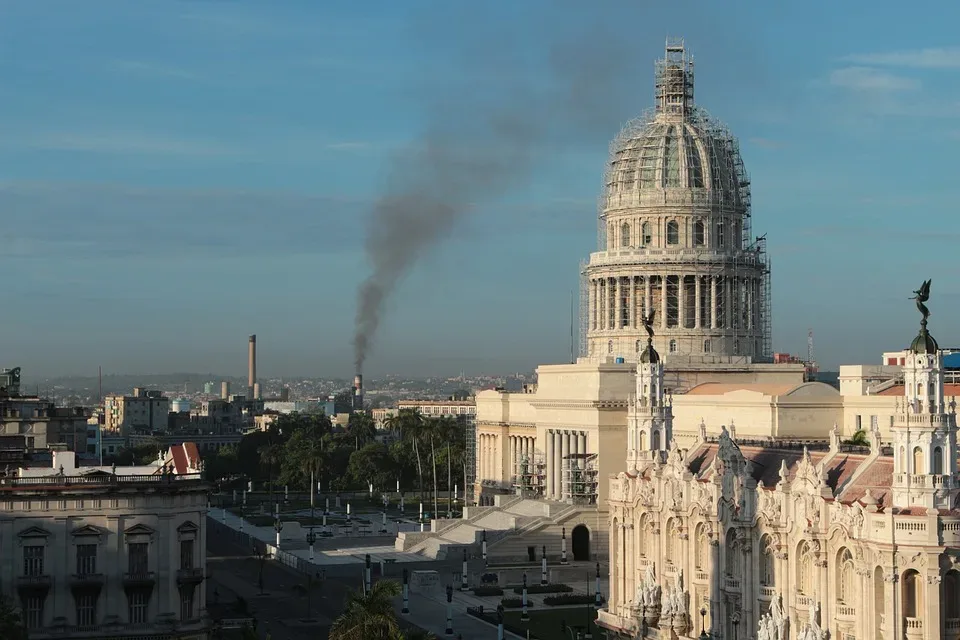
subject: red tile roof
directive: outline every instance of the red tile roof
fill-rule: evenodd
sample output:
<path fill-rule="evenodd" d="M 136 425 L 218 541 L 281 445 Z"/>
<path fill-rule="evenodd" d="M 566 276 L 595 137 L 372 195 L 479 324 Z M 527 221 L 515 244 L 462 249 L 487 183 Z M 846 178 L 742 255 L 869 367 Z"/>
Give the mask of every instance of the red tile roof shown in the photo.
<path fill-rule="evenodd" d="M 898 384 L 883 390 L 875 395 L 886 396 L 904 396 L 904 384 Z M 944 385 L 944 397 L 960 396 L 960 383 L 949 383 Z"/>
<path fill-rule="evenodd" d="M 170 454 L 172 458 L 175 471 L 178 475 L 182 475 L 191 473 L 195 473 L 199 471 L 200 457 L 198 449 L 195 443 L 191 442 L 184 442 L 184 443 L 172 446 L 170 449 Z"/>

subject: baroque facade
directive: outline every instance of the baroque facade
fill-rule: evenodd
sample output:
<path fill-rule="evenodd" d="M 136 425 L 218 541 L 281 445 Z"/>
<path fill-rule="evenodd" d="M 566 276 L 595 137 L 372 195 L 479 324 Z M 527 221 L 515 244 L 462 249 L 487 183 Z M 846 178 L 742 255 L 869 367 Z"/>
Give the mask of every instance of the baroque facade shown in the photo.
<path fill-rule="evenodd" d="M 655 380 L 662 375 L 662 363 L 640 363 L 637 394 L 628 443 L 628 471 L 609 480 L 611 590 L 608 606 L 598 617 L 601 625 L 625 638 L 643 632 L 656 637 L 696 637 L 704 631 L 715 638 L 756 638 L 760 640 L 901 638 L 923 640 L 960 638 L 960 478 L 957 473 L 956 403 L 945 400 L 940 350 L 926 327 L 926 310 L 924 319 L 904 365 L 904 392 L 891 427 L 893 446 L 883 446 L 878 427 L 871 427 L 869 448 L 843 444 L 836 427 L 824 444 L 801 446 L 776 441 L 740 443 L 725 425 L 713 436 L 704 423 L 690 447 L 681 449 L 672 435 L 672 415 Z"/>

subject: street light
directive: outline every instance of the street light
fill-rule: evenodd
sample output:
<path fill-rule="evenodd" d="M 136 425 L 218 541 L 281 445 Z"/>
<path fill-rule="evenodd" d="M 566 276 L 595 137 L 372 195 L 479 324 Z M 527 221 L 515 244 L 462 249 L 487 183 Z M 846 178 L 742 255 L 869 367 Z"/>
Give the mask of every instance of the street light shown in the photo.
<path fill-rule="evenodd" d="M 731 623 L 733 624 L 734 632 L 734 640 L 737 640 L 738 636 L 738 626 L 741 620 L 739 611 L 734 611 L 731 617 Z"/>
<path fill-rule="evenodd" d="M 309 546 L 309 561 L 314 562 L 314 544 L 316 540 L 316 535 L 314 532 L 314 522 L 315 518 L 313 505 L 311 505 L 311 513 L 309 530 L 306 536 L 306 540 Z"/>
<path fill-rule="evenodd" d="M 707 609 L 704 605 L 699 612 L 701 616 L 701 629 L 700 640 L 708 640 L 709 636 L 705 630 L 705 617 L 707 613 Z"/>

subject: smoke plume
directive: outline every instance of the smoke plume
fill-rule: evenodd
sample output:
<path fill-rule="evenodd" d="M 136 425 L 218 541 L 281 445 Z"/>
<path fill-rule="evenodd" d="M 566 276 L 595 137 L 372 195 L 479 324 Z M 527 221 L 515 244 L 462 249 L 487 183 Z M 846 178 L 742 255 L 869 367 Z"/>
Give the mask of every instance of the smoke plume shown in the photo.
<path fill-rule="evenodd" d="M 390 160 L 386 184 L 371 213 L 365 246 L 372 272 L 359 288 L 354 342 L 356 371 L 360 373 L 384 314 L 385 302 L 423 254 L 449 234 L 460 219 L 479 204 L 488 204 L 529 180 L 534 167 L 552 153 L 561 153 L 589 139 L 594 148 L 612 137 L 620 120 L 642 105 L 636 98 L 637 92 L 649 93 L 651 61 L 639 66 L 624 35 L 621 42 L 606 30 L 583 25 L 574 33 L 551 28 L 550 17 L 538 18 L 536 24 L 518 25 L 507 19 L 498 21 L 494 33 L 485 34 L 457 40 L 463 55 L 453 55 L 460 79 L 456 86 L 436 86 L 422 91 L 426 125 L 420 137 Z M 477 25 L 470 16 L 461 16 L 459 24 Z"/>

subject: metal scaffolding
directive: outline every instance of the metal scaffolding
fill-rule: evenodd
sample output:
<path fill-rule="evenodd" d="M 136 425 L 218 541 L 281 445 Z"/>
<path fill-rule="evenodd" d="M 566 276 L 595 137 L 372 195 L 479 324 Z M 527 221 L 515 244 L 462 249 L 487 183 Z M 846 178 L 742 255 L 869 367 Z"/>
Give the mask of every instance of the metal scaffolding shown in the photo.
<path fill-rule="evenodd" d="M 597 503 L 599 483 L 598 454 L 594 453 L 577 453 L 570 454 L 562 459 L 563 488 L 563 500 L 571 504 L 580 505 L 593 505 Z"/>
<path fill-rule="evenodd" d="M 477 429 L 475 420 L 467 420 L 465 426 L 465 455 L 466 461 L 465 465 L 464 492 L 464 505 L 471 505 L 475 504 L 475 487 L 477 470 L 476 465 L 477 460 L 476 455 L 476 451 Z"/>
<path fill-rule="evenodd" d="M 542 452 L 536 451 L 531 455 L 519 455 L 512 476 L 513 486 L 517 495 L 530 498 L 541 498 L 545 495 L 547 472 L 547 466 L 545 458 Z"/>

